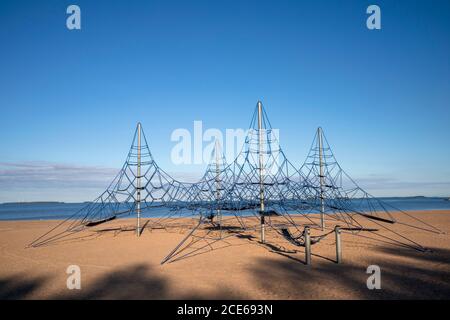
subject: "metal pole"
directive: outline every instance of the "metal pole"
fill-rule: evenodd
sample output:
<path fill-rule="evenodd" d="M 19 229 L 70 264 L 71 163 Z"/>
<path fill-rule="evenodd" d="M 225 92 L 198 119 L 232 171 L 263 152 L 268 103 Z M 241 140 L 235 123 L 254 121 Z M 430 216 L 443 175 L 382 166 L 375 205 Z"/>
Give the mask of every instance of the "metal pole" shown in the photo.
<path fill-rule="evenodd" d="M 221 228 L 221 213 L 219 205 L 220 205 L 220 180 L 219 176 L 220 172 L 219 163 L 219 143 L 217 139 L 216 141 L 215 149 L 216 157 L 216 197 L 217 213 L 219 228 Z"/>
<path fill-rule="evenodd" d="M 258 108 L 258 126 L 259 140 L 258 144 L 259 160 L 259 168 L 260 190 L 260 213 L 261 235 L 261 242 L 265 244 L 265 234 L 264 203 L 264 196 L 263 173 L 263 167 L 264 161 L 263 163 L 262 142 L 262 104 L 259 100 L 257 104 Z"/>
<path fill-rule="evenodd" d="M 323 178 L 324 178 L 323 169 L 323 149 L 322 132 L 320 126 L 317 130 L 318 139 L 319 145 L 319 154 L 320 178 L 319 176 L 320 184 L 320 198 L 321 208 L 320 217 L 321 227 L 322 231 L 323 231 L 325 227 L 324 208 L 324 194 L 323 187 L 324 183 Z"/>
<path fill-rule="evenodd" d="M 310 230 L 309 226 L 305 226 L 304 230 L 305 242 L 305 259 L 306 265 L 310 265 L 311 263 L 311 245 Z"/>
<path fill-rule="evenodd" d="M 336 248 L 336 261 L 338 264 L 342 262 L 342 257 L 341 238 L 341 233 L 340 226 L 336 225 L 338 226 L 335 226 L 335 230 Z"/>
<path fill-rule="evenodd" d="M 137 196 L 136 200 L 137 216 L 137 226 L 136 228 L 137 236 L 140 237 L 140 216 L 141 210 L 140 206 L 141 198 L 140 200 L 141 192 L 141 125 L 142 124 L 138 123 L 137 130 L 138 130 L 138 134 L 137 139 L 138 137 L 137 148 Z"/>
<path fill-rule="evenodd" d="M 197 229 L 202 223 L 204 218 L 200 217 L 199 222 L 185 237 L 161 262 L 161 264 L 163 264 L 165 263 L 174 256 L 176 252 Z"/>

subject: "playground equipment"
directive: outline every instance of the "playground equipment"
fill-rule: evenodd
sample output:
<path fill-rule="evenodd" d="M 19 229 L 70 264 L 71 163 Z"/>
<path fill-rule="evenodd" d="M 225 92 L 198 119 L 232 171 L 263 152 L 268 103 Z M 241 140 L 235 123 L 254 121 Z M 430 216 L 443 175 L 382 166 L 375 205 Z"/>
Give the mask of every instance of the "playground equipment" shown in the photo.
<path fill-rule="evenodd" d="M 188 232 L 183 240 L 163 259 L 162 263 L 175 260 L 178 255 L 200 239 L 216 242 L 248 232 L 259 232 L 260 243 L 268 242 L 267 234 L 280 237 L 292 245 L 305 248 L 305 259 L 307 264 L 311 264 L 311 247 L 335 232 L 336 246 L 336 262 L 342 262 L 341 233 L 349 232 L 354 234 L 365 233 L 377 240 L 422 251 L 427 250 L 416 242 L 395 230 L 393 226 L 400 225 L 425 231 L 439 233 L 437 228 L 372 196 L 357 185 L 339 165 L 321 128 L 317 129 L 309 152 L 302 166 L 296 167 L 287 159 L 275 136 L 262 103 L 258 101 L 242 150 L 233 162 L 228 164 L 217 143 L 212 153 L 210 162 L 202 178 L 197 183 L 187 183 L 176 180 L 157 165 L 151 153 L 142 125 L 138 123 L 130 150 L 122 168 L 109 186 L 99 197 L 69 218 L 31 243 L 32 248 L 64 241 L 75 234 L 122 217 L 136 216 L 135 234 L 139 237 L 144 229 L 159 229 L 182 228 Z"/>

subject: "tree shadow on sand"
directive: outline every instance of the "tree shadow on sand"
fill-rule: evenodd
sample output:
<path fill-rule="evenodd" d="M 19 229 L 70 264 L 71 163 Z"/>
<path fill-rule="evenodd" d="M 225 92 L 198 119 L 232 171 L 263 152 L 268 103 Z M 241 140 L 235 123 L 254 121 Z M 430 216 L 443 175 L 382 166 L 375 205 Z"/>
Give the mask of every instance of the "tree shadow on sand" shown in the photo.
<path fill-rule="evenodd" d="M 87 287 L 86 286 L 77 292 L 73 292 L 63 295 L 56 295 L 55 299 L 137 299 L 156 299 L 154 300 L 165 299 L 221 299 L 226 297 L 238 299 L 240 297 L 232 293 L 225 287 L 214 292 L 207 296 L 203 293 L 193 291 L 188 295 L 181 295 L 173 292 L 168 280 L 164 277 L 156 273 L 150 266 L 143 264 L 139 264 L 129 267 L 120 269 L 98 279 Z"/>
<path fill-rule="evenodd" d="M 44 299 L 110 299 L 114 300 L 118 299 L 122 299 L 126 300 L 131 299 L 192 299 L 198 300 L 203 299 L 238 299 L 241 297 L 231 290 L 227 289 L 226 285 L 209 294 L 193 291 L 186 295 L 179 294 L 173 291 L 167 279 L 154 271 L 150 266 L 143 264 L 138 264 L 124 268 L 113 270 L 106 275 L 90 282 L 82 281 L 81 290 L 74 290 L 64 289 L 60 292 Z M 48 278 L 37 278 L 30 280 L 21 280 L 22 276 L 18 275 L 16 276 L 0 279 L 0 299 L 12 299 L 10 300 L 32 298 L 34 294 L 39 293 L 39 290 L 43 290 L 43 286 L 50 283 Z"/>
<path fill-rule="evenodd" d="M 379 247 L 374 249 L 381 253 L 379 262 L 372 259 L 372 264 L 378 265 L 381 269 L 381 290 L 368 290 L 366 283 L 369 274 L 365 274 L 367 266 L 358 266 L 345 263 L 345 252 L 343 264 L 332 263 L 323 259 L 315 258 L 312 265 L 306 266 L 303 262 L 292 259 L 260 259 L 258 268 L 250 270 L 262 292 L 274 297 L 284 299 L 340 299 L 344 298 L 355 299 L 450 299 L 450 250 L 434 248 L 432 252 L 425 253 L 407 249 L 392 247 Z"/>
<path fill-rule="evenodd" d="M 17 275 L 5 277 L 0 280 L 0 300 L 9 300 L 24 299 L 40 288 L 47 280 L 49 278 L 43 277 L 36 277 L 29 279 L 23 274 L 17 274 Z"/>

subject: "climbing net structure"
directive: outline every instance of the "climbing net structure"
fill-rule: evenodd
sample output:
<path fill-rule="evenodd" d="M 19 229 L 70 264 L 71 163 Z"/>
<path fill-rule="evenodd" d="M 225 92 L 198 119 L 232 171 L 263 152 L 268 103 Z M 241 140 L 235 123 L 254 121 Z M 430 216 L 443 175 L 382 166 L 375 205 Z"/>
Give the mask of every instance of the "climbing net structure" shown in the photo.
<path fill-rule="evenodd" d="M 253 231 L 260 232 L 260 242 L 265 243 L 268 234 L 282 239 L 295 246 L 305 246 L 306 228 L 315 230 L 309 241 L 314 244 L 333 232 L 337 225 L 344 231 L 396 245 L 404 246 L 421 251 L 427 250 L 412 239 L 397 231 L 394 226 L 401 225 L 405 228 L 419 229 L 428 232 L 440 233 L 439 229 L 372 196 L 357 185 L 341 167 L 335 157 L 322 129 L 318 128 L 303 166 L 297 167 L 288 160 L 280 145 L 261 102 L 257 102 L 244 144 L 239 154 L 231 163 L 227 162 L 217 142 L 211 155 L 211 159 L 202 178 L 195 183 L 182 182 L 173 178 L 155 163 L 141 125 L 137 125 L 132 144 L 123 167 L 108 187 L 99 197 L 34 241 L 29 246 L 36 247 L 65 241 L 77 234 L 121 217 L 136 217 L 136 226 L 132 228 L 139 237 L 145 229 L 165 229 L 178 228 L 186 231 L 185 237 L 161 262 L 176 261 L 181 256 L 193 254 L 227 238 Z"/>

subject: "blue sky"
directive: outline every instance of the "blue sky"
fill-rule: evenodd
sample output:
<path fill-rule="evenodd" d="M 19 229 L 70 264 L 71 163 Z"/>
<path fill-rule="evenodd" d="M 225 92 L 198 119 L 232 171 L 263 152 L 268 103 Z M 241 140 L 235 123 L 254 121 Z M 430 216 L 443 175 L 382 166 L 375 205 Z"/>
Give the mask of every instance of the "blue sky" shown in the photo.
<path fill-rule="evenodd" d="M 303 162 L 318 125 L 322 126 L 341 166 L 373 195 L 427 195 L 450 196 L 450 1 L 106 1 L 4 1 L 0 1 L 0 202 L 48 200 L 75 201 L 90 200 L 103 190 L 125 159 L 137 120 L 142 122 L 153 154 L 160 166 L 178 177 L 202 175 L 203 165 L 174 165 L 169 156 L 175 144 L 169 137 L 176 128 L 193 129 L 193 120 L 202 120 L 204 128 L 246 128 L 258 99 L 262 100 L 273 126 L 280 129 L 280 141 L 289 159 L 299 165 Z M 69 31 L 66 27 L 66 7 L 75 3 L 81 7 L 82 30 Z M 366 7 L 375 3 L 381 7 L 382 30 L 366 29 Z"/>

